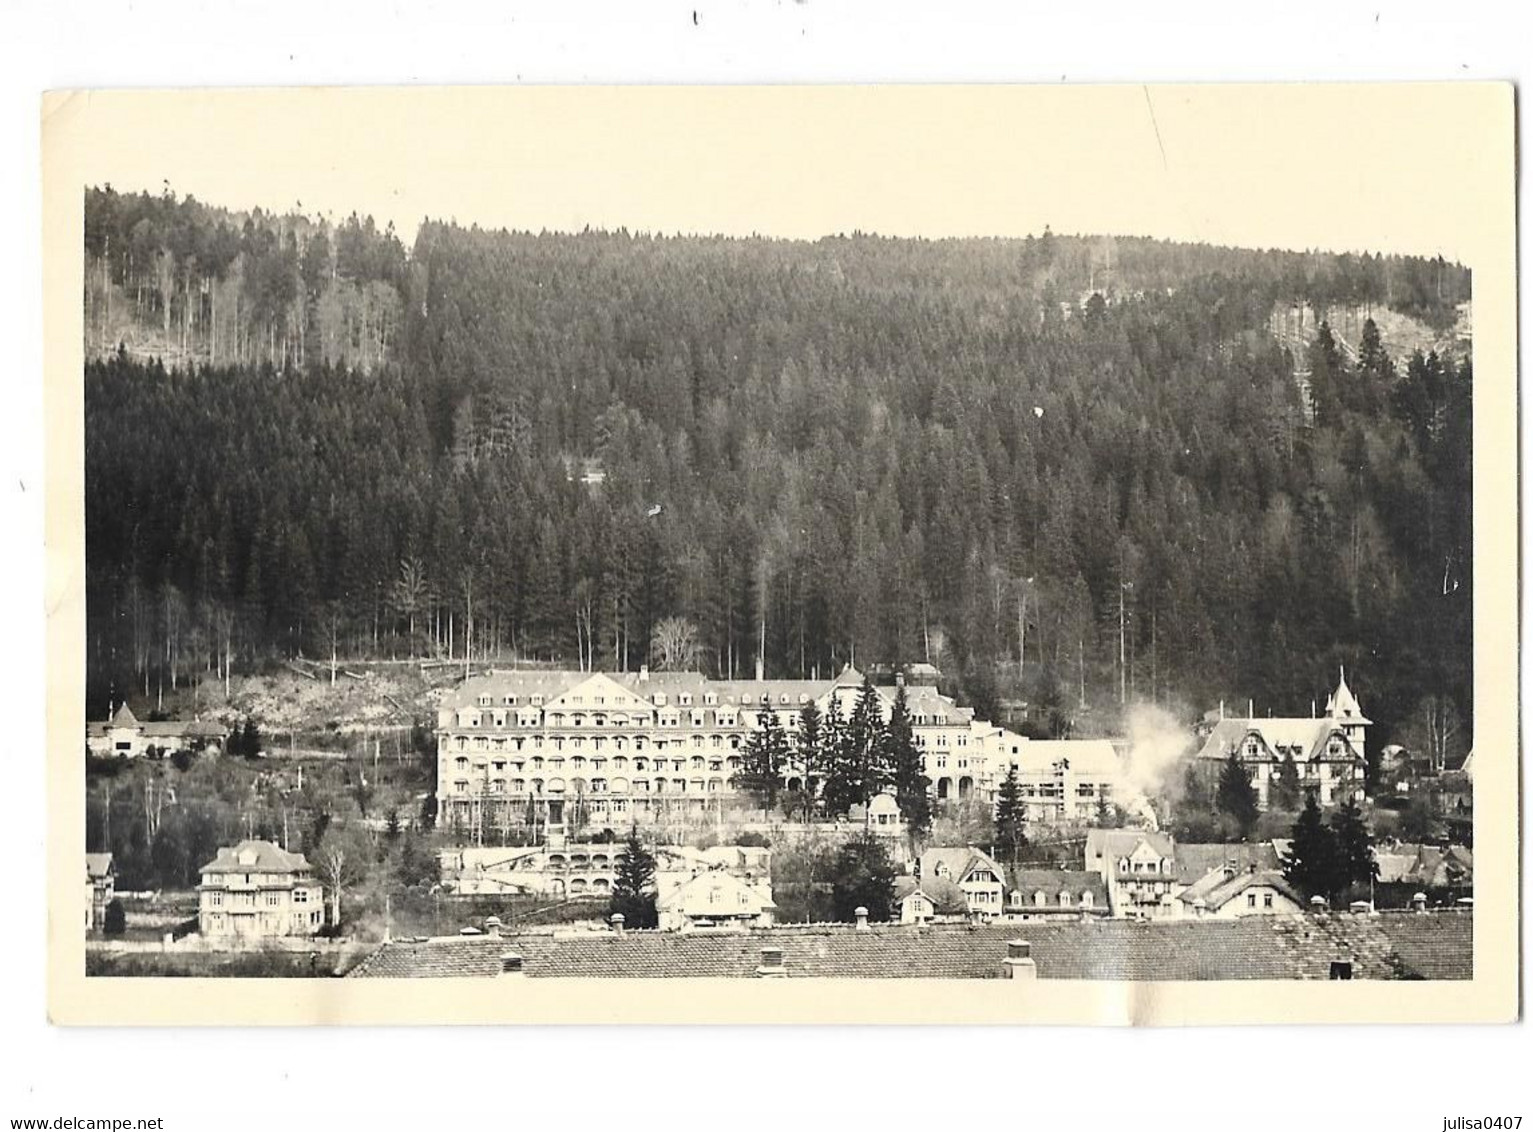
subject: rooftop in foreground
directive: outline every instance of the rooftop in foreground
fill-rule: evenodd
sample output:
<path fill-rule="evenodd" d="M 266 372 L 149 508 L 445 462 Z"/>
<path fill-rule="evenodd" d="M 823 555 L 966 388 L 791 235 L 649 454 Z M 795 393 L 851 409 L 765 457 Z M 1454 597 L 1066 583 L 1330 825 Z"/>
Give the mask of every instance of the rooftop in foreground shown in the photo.
<path fill-rule="evenodd" d="M 1028 940 L 1039 978 L 1061 980 L 1191 981 L 1196 980 L 1323 980 L 1333 977 L 1333 964 L 1346 963 L 1352 979 L 1468 979 L 1472 977 L 1472 913 L 1450 912 L 1249 916 L 1232 920 L 1044 922 L 924 926 L 876 925 L 864 931 L 841 925 L 792 926 L 718 933 L 594 932 L 576 937 L 475 935 L 385 942 L 350 974 L 358 978 L 491 977 L 501 974 L 507 953 L 520 957 L 522 972 L 532 978 L 746 978 L 758 976 L 765 950 L 778 949 L 786 977 L 955 979 L 1001 977 L 1010 940 Z"/>

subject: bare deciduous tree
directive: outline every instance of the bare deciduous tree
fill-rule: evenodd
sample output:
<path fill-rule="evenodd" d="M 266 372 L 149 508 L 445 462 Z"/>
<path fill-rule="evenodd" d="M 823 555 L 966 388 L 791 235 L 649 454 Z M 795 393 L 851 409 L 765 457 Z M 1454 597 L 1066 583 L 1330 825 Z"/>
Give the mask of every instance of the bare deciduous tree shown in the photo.
<path fill-rule="evenodd" d="M 651 652 L 655 667 L 660 670 L 673 671 L 689 670 L 696 667 L 700 650 L 696 627 L 684 618 L 674 616 L 663 619 L 656 624 L 652 632 Z"/>
<path fill-rule="evenodd" d="M 332 925 L 337 926 L 341 923 L 343 892 L 367 876 L 368 847 L 360 836 L 335 831 L 323 838 L 315 855 L 314 865 L 316 872 L 331 898 Z"/>

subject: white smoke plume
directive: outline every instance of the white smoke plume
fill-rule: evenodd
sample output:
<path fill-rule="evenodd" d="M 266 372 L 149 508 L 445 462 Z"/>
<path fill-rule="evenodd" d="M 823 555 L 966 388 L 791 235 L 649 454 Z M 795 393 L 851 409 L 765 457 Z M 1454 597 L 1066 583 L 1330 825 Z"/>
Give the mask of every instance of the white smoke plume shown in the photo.
<path fill-rule="evenodd" d="M 1170 710 L 1150 703 L 1140 702 L 1130 706 L 1125 717 L 1126 730 L 1129 747 L 1124 773 L 1128 811 L 1155 825 L 1155 817 L 1149 798 L 1174 785 L 1176 773 L 1195 748 L 1196 738 L 1191 729 Z"/>

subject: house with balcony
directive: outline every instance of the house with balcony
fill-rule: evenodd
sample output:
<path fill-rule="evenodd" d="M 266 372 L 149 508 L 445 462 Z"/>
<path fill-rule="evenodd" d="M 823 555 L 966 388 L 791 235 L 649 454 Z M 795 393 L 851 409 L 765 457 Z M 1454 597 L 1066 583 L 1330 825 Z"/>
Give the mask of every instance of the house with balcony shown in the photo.
<path fill-rule="evenodd" d="M 289 852 L 268 841 L 249 839 L 219 850 L 216 858 L 200 869 L 198 930 L 203 937 L 239 940 L 315 935 L 325 925 L 323 887 L 315 880 L 311 866 L 302 854 Z"/>
<path fill-rule="evenodd" d="M 937 881 L 946 881 L 956 886 L 963 895 L 969 916 L 983 919 L 991 919 L 1000 916 L 1004 906 L 1005 884 L 1004 868 L 989 855 L 976 847 L 930 848 L 922 853 L 917 864 L 916 877 L 921 884 Z"/>
<path fill-rule="evenodd" d="M 1162 919 L 1175 917 L 1179 912 L 1174 898 L 1183 887 L 1177 875 L 1173 840 L 1170 835 L 1156 831 L 1125 829 L 1091 829 L 1086 833 L 1084 868 L 1100 876 L 1105 883 L 1112 915 L 1119 918 Z"/>

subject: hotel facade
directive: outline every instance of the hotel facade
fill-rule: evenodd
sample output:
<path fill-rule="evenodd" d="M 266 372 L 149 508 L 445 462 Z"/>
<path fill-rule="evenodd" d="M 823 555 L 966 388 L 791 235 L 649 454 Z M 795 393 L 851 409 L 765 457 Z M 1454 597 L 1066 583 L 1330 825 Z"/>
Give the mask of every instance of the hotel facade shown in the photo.
<path fill-rule="evenodd" d="M 793 742 L 799 732 L 802 710 L 812 702 L 823 715 L 834 701 L 848 718 L 862 689 L 863 675 L 849 667 L 833 679 L 716 681 L 694 672 L 595 673 L 539 670 L 497 671 L 469 678 L 442 700 L 438 712 L 438 821 L 444 826 L 481 840 L 518 826 L 560 831 L 590 826 L 693 826 L 714 823 L 739 805 L 733 783 L 749 736 L 769 711 Z M 917 742 L 936 800 L 990 804 L 1009 764 L 1016 762 L 1036 820 L 1088 821 L 1116 787 L 1117 761 L 1076 742 L 1034 742 L 986 722 L 928 685 L 908 685 L 905 692 Z M 791 765 L 785 776 L 786 791 L 818 790 L 819 784 Z M 898 687 L 875 686 L 886 719 Z"/>

